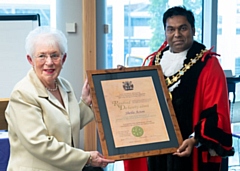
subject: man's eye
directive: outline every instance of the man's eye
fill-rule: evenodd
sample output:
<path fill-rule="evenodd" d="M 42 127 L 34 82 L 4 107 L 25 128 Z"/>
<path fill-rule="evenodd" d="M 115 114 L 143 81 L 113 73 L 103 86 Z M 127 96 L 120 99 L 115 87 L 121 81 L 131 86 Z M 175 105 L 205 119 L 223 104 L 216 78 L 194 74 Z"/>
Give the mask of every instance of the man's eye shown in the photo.
<path fill-rule="evenodd" d="M 185 31 L 186 29 L 187 31 L 187 27 L 181 27 L 181 30 Z"/>

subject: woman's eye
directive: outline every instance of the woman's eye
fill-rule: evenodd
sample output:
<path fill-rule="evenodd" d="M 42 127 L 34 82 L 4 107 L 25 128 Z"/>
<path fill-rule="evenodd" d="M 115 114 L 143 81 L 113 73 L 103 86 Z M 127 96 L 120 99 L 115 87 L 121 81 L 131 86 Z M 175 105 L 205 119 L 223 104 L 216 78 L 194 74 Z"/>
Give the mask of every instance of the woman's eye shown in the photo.
<path fill-rule="evenodd" d="M 45 58 L 47 56 L 45 55 L 40 55 L 37 57 L 41 58 Z"/>
<path fill-rule="evenodd" d="M 53 54 L 52 53 L 51 58 L 58 58 L 60 56 L 57 54 Z"/>

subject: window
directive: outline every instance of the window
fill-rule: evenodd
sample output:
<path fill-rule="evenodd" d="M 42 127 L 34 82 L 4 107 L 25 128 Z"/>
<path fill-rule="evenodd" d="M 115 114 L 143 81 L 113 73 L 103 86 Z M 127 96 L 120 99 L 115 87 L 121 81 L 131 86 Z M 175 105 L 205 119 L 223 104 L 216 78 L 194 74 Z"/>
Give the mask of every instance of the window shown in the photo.
<path fill-rule="evenodd" d="M 162 15 L 169 7 L 179 5 L 184 5 L 187 9 L 191 9 L 195 15 L 195 26 L 196 30 L 195 39 L 200 42 L 202 42 L 202 0 L 165 0 L 161 1 L 139 0 L 118 1 L 112 0 L 106 0 L 107 4 L 107 22 L 110 26 L 111 33 L 109 33 L 107 37 L 108 60 L 107 68 L 113 68 L 117 66 L 118 63 L 123 65 L 127 63 L 126 59 L 128 55 L 129 56 L 138 56 L 141 60 L 151 53 L 157 50 L 165 40 L 164 30 L 162 20 Z M 138 64 L 142 63 L 138 61 Z"/>
<path fill-rule="evenodd" d="M 237 57 L 235 60 L 235 73 L 236 75 L 240 75 L 240 57 Z"/>
<path fill-rule="evenodd" d="M 222 28 L 218 28 L 217 30 L 217 34 L 220 35 L 222 35 Z"/>
<path fill-rule="evenodd" d="M 236 28 L 236 35 L 239 35 L 240 33 L 240 28 Z"/>
<path fill-rule="evenodd" d="M 55 8 L 56 0 L 43 0 L 39 1 L 31 0 L 0 0 L 0 14 L 4 15 L 13 14 L 39 14 L 40 16 L 40 24 L 43 25 L 48 25 L 54 27 L 56 27 L 56 21 Z"/>
<path fill-rule="evenodd" d="M 222 24 L 222 16 L 218 16 L 218 24 Z"/>
<path fill-rule="evenodd" d="M 218 0 L 218 20 L 221 16 L 222 24 L 220 25 L 218 24 L 217 46 L 217 50 L 216 50 L 221 56 L 221 65 L 224 70 L 228 70 L 228 69 L 232 70 L 233 75 L 237 75 L 240 74 L 240 61 L 239 63 L 240 55 L 240 51 L 239 47 L 240 41 L 240 21 L 239 17 L 240 1 L 232 1 Z M 240 101 L 240 84 L 236 84 L 236 101 Z M 234 9 L 227 12 L 225 9 L 226 9 L 229 8 Z M 220 35 L 220 29 L 222 30 Z"/>

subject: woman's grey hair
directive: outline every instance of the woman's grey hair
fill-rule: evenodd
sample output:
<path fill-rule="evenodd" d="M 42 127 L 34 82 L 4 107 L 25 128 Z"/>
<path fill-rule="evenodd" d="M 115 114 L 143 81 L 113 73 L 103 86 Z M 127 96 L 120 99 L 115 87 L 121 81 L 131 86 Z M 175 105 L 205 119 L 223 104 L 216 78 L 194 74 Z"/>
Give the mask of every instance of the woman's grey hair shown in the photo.
<path fill-rule="evenodd" d="M 52 44 L 53 45 L 57 44 L 59 47 L 61 54 L 63 54 L 67 53 L 67 40 L 65 35 L 59 30 L 46 26 L 40 26 L 31 31 L 26 38 L 25 43 L 25 48 L 27 55 L 33 56 L 35 52 L 36 44 L 39 39 L 39 38 L 49 36 L 50 39 L 44 39 L 44 43 Z"/>

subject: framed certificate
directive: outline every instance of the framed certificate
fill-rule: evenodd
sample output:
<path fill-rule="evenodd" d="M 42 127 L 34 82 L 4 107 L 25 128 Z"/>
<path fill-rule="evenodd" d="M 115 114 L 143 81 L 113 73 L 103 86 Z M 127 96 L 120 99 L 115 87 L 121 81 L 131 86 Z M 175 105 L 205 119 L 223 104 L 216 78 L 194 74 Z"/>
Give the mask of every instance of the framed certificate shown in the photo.
<path fill-rule="evenodd" d="M 119 69 L 95 70 L 88 70 L 87 73 L 90 87 L 90 91 L 92 98 L 92 106 L 95 116 L 102 152 L 105 157 L 110 159 L 119 160 L 150 156 L 175 152 L 181 143 L 182 141 L 182 137 L 171 101 L 170 95 L 166 86 L 165 80 L 160 66 L 144 66 L 142 67 L 135 67 Z"/>

